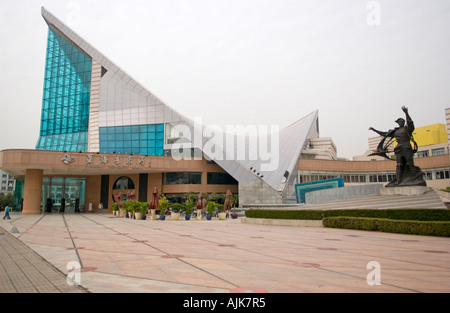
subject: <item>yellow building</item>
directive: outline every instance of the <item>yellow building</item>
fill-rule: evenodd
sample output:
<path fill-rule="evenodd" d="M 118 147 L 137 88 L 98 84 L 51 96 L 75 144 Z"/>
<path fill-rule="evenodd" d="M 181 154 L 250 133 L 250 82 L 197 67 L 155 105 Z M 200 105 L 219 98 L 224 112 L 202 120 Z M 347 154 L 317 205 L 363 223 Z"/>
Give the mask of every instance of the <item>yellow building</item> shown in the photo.
<path fill-rule="evenodd" d="M 446 125 L 441 123 L 434 124 L 422 127 L 416 128 L 413 134 L 414 138 L 418 145 L 420 147 L 438 144 L 447 143 L 448 139 L 447 136 Z"/>
<path fill-rule="evenodd" d="M 417 156 L 418 158 L 430 156 L 437 156 L 447 154 L 449 154 L 449 147 L 447 131 L 445 124 L 438 123 L 422 127 L 416 128 L 413 134 L 415 140 L 419 148 L 418 149 Z"/>

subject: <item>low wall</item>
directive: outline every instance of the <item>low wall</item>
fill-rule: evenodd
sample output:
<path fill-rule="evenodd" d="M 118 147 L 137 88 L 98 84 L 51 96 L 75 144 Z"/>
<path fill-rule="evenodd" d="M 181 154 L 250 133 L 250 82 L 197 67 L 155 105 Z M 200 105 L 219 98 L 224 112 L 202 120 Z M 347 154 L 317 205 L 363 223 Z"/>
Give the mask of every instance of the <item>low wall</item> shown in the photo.
<path fill-rule="evenodd" d="M 324 202 L 331 201 L 343 200 L 355 197 L 370 195 L 379 194 L 383 184 L 368 184 L 364 185 L 355 185 L 346 187 L 326 189 L 309 192 L 305 194 L 305 198 L 306 204 L 312 204 Z"/>
<path fill-rule="evenodd" d="M 281 195 L 264 182 L 261 180 L 250 182 L 239 182 L 239 201 L 240 205 L 248 207 L 254 204 L 283 204 L 283 200 Z"/>
<path fill-rule="evenodd" d="M 253 218 L 241 218 L 241 223 L 250 224 L 264 225 L 283 226 L 307 227 L 323 227 L 322 220 L 299 220 L 279 219 L 275 219 Z"/>

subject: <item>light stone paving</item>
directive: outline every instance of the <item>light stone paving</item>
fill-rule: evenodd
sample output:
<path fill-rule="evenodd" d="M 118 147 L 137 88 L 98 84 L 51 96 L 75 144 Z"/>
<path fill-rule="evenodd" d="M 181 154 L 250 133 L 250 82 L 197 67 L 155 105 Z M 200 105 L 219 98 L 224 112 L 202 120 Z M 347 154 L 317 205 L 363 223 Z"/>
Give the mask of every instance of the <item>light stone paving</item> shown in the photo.
<path fill-rule="evenodd" d="M 450 292 L 450 238 L 445 238 L 334 229 L 319 227 L 301 227 L 245 224 L 239 220 L 166 221 L 136 220 L 114 217 L 109 214 L 49 214 L 23 216 L 15 213 L 10 220 L 1 220 L 0 245 L 17 238 L 16 242 L 39 254 L 42 258 L 21 257 L 33 268 L 15 262 L 23 277 L 36 274 L 34 269 L 46 266 L 41 263 L 44 259 L 57 268 L 63 280 L 68 273 L 67 263 L 78 262 L 81 267 L 81 286 L 91 293 L 176 293 L 180 292 L 197 293 L 227 293 L 242 290 L 275 293 L 323 293 L 346 292 L 378 293 L 419 292 Z M 380 265 L 381 285 L 369 285 L 367 279 L 373 268 L 368 269 L 367 264 L 374 260 Z M 2 277 L 2 286 L 12 292 L 39 292 L 35 285 L 22 281 L 23 289 L 14 289 Z M 8 254 L 4 248 L 0 253 L 2 275 L 10 269 L 4 261 Z M 68 290 L 58 289 L 49 292 L 73 292 L 73 285 Z M 20 233 L 9 234 L 14 225 Z M 37 279 L 43 279 L 48 275 L 43 273 Z"/>

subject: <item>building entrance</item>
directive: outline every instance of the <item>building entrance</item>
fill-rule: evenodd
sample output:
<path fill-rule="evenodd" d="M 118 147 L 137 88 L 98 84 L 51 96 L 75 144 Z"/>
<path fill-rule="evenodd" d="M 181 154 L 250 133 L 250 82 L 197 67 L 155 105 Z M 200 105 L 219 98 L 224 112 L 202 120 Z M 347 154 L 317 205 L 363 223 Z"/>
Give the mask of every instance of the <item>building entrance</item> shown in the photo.
<path fill-rule="evenodd" d="M 85 197 L 86 181 L 84 178 L 62 177 L 43 177 L 41 209 L 43 212 L 52 213 L 77 213 L 86 211 L 85 208 Z"/>

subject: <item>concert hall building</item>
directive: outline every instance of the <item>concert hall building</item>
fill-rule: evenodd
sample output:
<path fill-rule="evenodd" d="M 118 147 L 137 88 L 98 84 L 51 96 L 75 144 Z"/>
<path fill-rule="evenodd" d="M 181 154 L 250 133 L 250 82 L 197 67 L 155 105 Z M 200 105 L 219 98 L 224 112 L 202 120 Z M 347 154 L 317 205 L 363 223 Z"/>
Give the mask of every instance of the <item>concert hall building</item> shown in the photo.
<path fill-rule="evenodd" d="M 50 199 L 56 212 L 64 202 L 65 212 L 96 210 L 101 201 L 107 213 L 117 196 L 148 202 L 154 187 L 173 200 L 180 199 L 188 192 L 224 194 L 227 190 L 239 195 L 240 205 L 265 204 L 283 204 L 296 202 L 295 184 L 333 177 L 348 177 L 347 183 L 370 183 L 369 174 L 394 173 L 394 161 L 343 161 L 337 159 L 336 148 L 331 138 L 319 138 L 318 112 L 314 111 L 283 129 L 279 130 L 271 137 L 256 130 L 249 127 L 239 134 L 231 135 L 210 129 L 184 116 L 164 103 L 45 9 L 42 7 L 42 15 L 48 26 L 48 33 L 39 139 L 34 150 L 12 149 L 0 151 L 0 168 L 16 179 L 14 197 L 23 214 L 39 214 L 46 210 L 46 204 Z M 424 169 L 443 170 L 444 180 L 450 169 L 449 155 L 447 150 L 443 155 L 427 158 L 432 160 L 419 165 Z M 268 140 L 269 147 L 261 148 Z"/>

